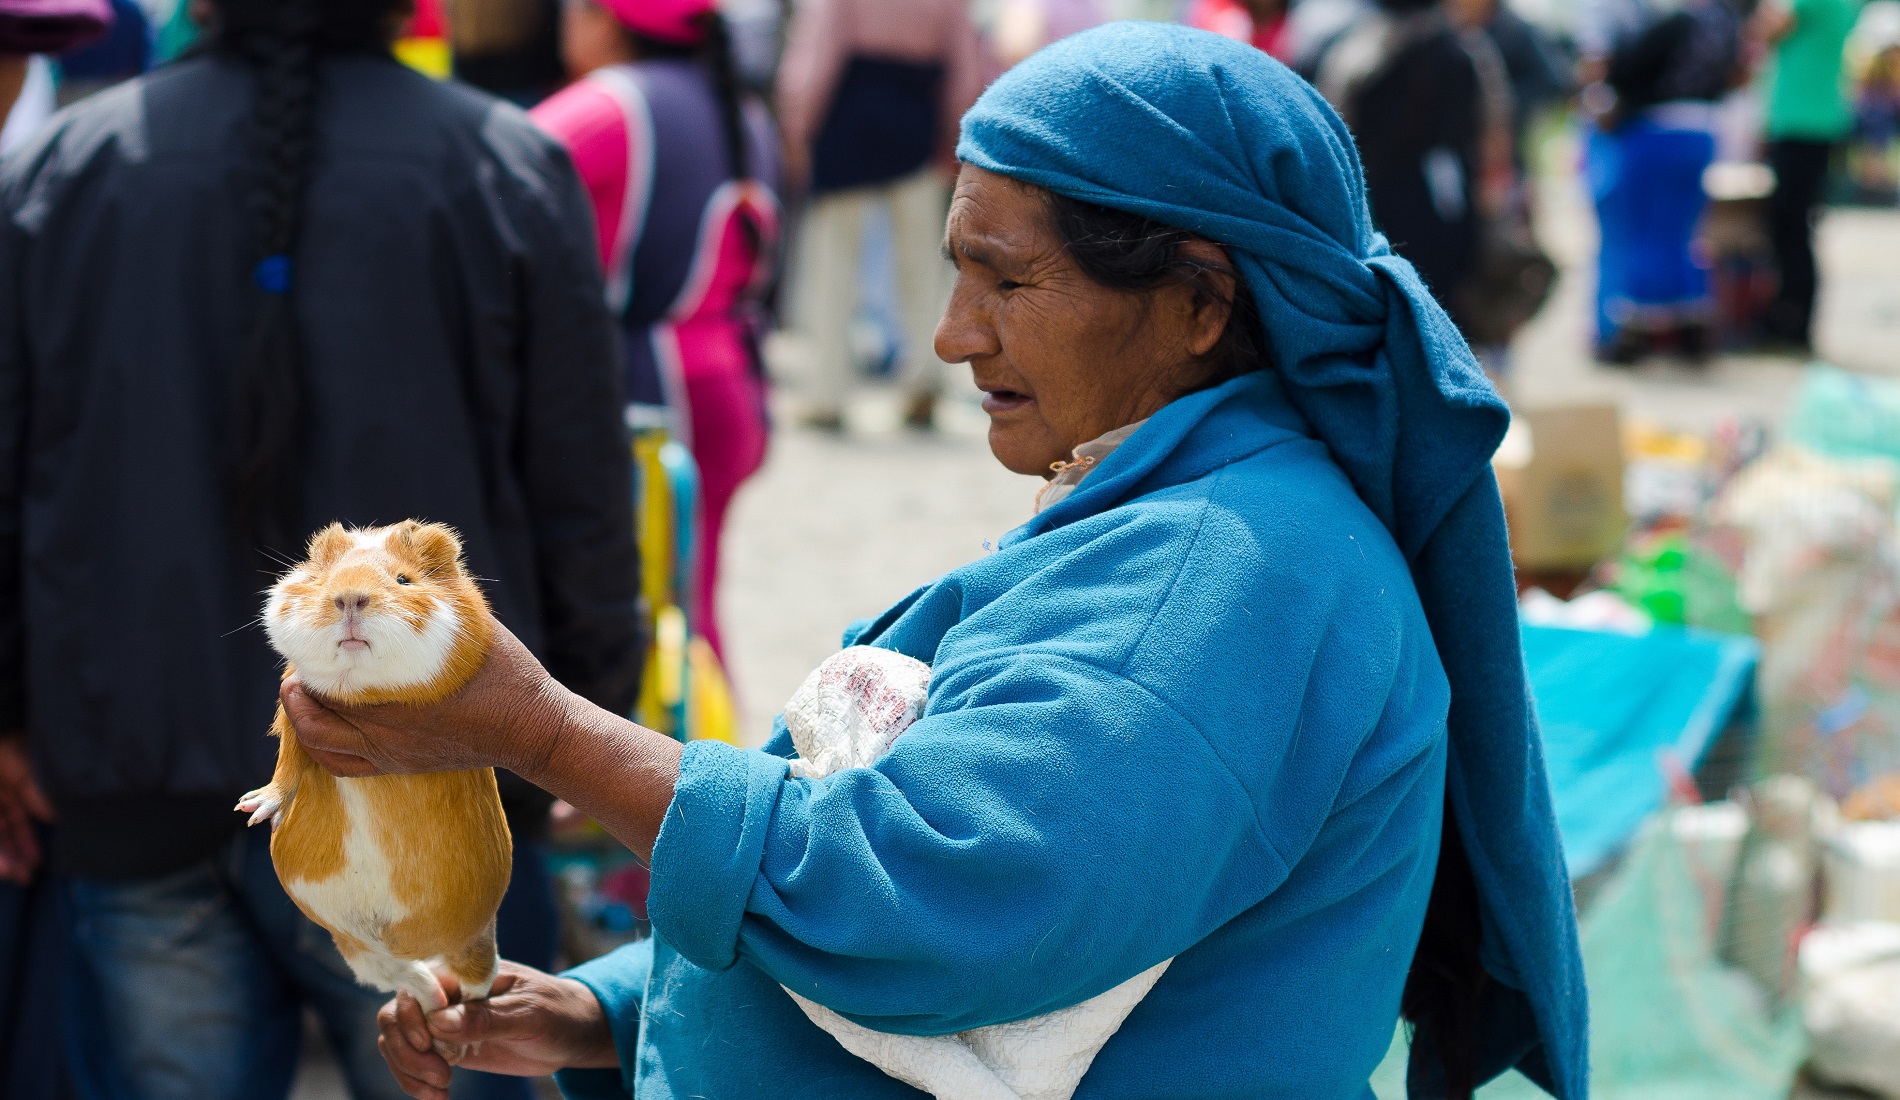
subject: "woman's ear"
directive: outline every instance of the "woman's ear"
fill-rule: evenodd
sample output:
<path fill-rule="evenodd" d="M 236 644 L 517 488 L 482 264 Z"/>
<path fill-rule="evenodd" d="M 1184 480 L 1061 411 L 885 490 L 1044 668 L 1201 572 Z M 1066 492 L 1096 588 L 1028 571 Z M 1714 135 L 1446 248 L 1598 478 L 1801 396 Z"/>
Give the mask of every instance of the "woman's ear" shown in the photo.
<path fill-rule="evenodd" d="M 1234 267 L 1226 250 L 1212 241 L 1196 237 L 1180 245 L 1180 257 L 1197 263 L 1202 269 L 1196 276 L 1189 329 L 1187 335 L 1187 350 L 1195 359 L 1207 355 L 1220 341 L 1232 316 L 1237 286 Z"/>

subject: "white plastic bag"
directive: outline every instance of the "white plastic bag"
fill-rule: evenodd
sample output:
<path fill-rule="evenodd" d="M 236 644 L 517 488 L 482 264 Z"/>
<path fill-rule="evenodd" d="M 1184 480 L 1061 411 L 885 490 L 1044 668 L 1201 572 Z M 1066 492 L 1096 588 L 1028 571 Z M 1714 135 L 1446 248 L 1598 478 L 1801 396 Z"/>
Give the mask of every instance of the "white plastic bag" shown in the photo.
<path fill-rule="evenodd" d="M 1088 1001 L 1044 1015 L 943 1036 L 914 1036 L 883 1033 L 859 1025 L 787 989 L 806 1015 L 849 1051 L 891 1076 L 944 1100 L 1069 1100 L 1098 1053 L 1172 961 L 1168 959 Z M 785 707 L 785 720 L 799 758 L 792 763 L 794 775 L 820 779 L 843 769 L 872 766 L 925 711 L 930 667 L 899 652 L 858 645 L 836 653 L 811 673 Z"/>

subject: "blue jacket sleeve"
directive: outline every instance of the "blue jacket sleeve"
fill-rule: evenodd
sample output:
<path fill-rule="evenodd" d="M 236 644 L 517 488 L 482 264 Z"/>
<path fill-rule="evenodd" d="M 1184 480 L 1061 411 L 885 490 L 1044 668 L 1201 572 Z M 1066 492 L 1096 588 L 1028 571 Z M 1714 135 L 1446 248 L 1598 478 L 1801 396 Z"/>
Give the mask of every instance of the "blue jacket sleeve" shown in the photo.
<path fill-rule="evenodd" d="M 631 944 L 565 972 L 563 976 L 579 980 L 594 992 L 607 1016 L 620 1064 L 620 1069 L 567 1069 L 556 1074 L 556 1083 L 567 1100 L 622 1100 L 632 1095 L 638 1056 L 638 1041 L 643 1001 L 653 962 L 653 944 L 650 939 Z"/>
<path fill-rule="evenodd" d="M 1083 660 L 1019 650 L 940 671 L 929 712 L 874 766 L 815 780 L 789 778 L 785 760 L 706 741 L 687 745 L 677 789 L 655 849 L 650 910 L 654 926 L 688 961 L 717 970 L 743 958 L 775 980 L 866 1025 L 889 1032 L 939 1034 L 1031 1016 L 1082 1001 L 1183 950 L 1272 891 L 1289 869 L 1260 826 L 1252 800 L 1199 730 L 1137 682 Z"/>

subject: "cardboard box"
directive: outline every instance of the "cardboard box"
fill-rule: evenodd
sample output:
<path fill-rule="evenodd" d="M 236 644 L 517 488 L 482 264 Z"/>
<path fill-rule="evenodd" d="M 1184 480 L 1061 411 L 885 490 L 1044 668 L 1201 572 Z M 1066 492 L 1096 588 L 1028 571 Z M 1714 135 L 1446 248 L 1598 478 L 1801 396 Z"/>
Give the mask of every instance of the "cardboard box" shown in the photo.
<path fill-rule="evenodd" d="M 1629 525 L 1624 503 L 1624 463 L 1621 422 L 1616 406 L 1609 404 L 1578 404 L 1514 409 L 1513 425 L 1493 460 L 1507 514 L 1514 561 L 1520 570 L 1587 570 L 1619 552 Z"/>

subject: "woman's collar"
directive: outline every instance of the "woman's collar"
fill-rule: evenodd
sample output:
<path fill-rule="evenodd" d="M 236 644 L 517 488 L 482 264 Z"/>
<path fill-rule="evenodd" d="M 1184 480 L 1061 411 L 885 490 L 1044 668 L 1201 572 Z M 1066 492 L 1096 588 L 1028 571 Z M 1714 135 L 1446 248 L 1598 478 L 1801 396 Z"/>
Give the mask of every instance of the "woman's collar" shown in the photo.
<path fill-rule="evenodd" d="M 1150 418 L 1143 419 L 1113 430 L 1073 449 L 1071 461 L 1051 464 L 1056 475 L 1038 490 L 1035 501 L 1035 512 L 1039 513 L 1069 496 L 1087 475 L 1146 423 Z"/>
<path fill-rule="evenodd" d="M 1002 548 L 1115 507 L 1137 494 L 1196 479 L 1275 444 L 1312 435 L 1303 417 L 1292 407 L 1276 374 L 1267 368 L 1235 378 L 1219 386 L 1177 399 L 1147 419 L 1083 446 L 1091 447 L 1125 431 L 1057 497 L 1042 496 L 1036 515 L 1001 539 Z M 1042 493 L 1053 493 L 1053 481 Z M 1078 462 L 1085 448 L 1077 448 Z"/>

